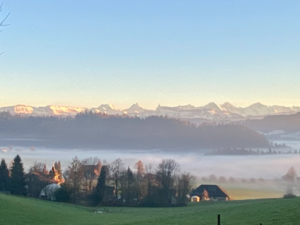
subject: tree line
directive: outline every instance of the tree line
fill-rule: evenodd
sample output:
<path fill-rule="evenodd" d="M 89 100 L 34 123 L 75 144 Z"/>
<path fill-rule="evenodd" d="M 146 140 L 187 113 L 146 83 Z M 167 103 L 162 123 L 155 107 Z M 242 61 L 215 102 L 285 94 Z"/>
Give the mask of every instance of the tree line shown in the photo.
<path fill-rule="evenodd" d="M 10 191 L 11 194 L 22 195 L 33 197 L 40 197 L 39 194 L 44 186 L 56 181 L 60 186 L 54 193 L 56 201 L 66 202 L 91 206 L 105 205 L 118 206 L 185 206 L 188 200 L 187 196 L 192 189 L 195 179 L 191 174 L 180 172 L 180 165 L 175 161 L 171 159 L 162 160 L 155 169 L 150 165 L 144 166 L 143 162 L 139 161 L 135 164 L 133 169 L 124 166 L 123 161 L 119 158 L 110 163 L 105 161 L 101 162 L 98 158 L 88 158 L 80 161 L 76 156 L 62 173 L 60 162 L 55 164 L 50 172 L 46 171 L 45 166 L 41 163 L 35 163 L 26 174 L 19 155 L 17 155 L 14 160 L 11 168 L 9 169 L 6 164 L 4 158 L 1 162 L 0 171 L 0 191 L 4 192 Z M 44 181 L 48 178 L 48 183 Z M 31 179 L 34 177 L 38 179 Z"/>
<path fill-rule="evenodd" d="M 13 116 L 8 113 L 0 113 L 0 134 L 4 137 L 28 137 L 28 135 L 41 141 L 29 144 L 37 146 L 40 145 L 48 147 L 63 147 L 117 149 L 157 149 L 182 150 L 208 148 L 237 147 L 268 147 L 268 142 L 264 136 L 250 129 L 238 124 L 206 125 L 197 126 L 188 122 L 164 117 L 153 116 L 145 118 L 122 116 L 110 116 L 99 113 L 86 112 L 79 114 L 74 118 L 67 117 L 63 118 L 55 117 L 30 117 Z M 4 143 L 2 139 L 2 145 L 25 145 L 30 142 L 24 142 L 12 143 L 12 139 Z"/>

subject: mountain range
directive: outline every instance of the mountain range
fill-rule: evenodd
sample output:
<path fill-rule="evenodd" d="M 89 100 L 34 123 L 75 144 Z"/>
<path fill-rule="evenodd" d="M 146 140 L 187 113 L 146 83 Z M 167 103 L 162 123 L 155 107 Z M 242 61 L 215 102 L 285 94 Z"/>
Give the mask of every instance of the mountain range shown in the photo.
<path fill-rule="evenodd" d="M 201 123 L 207 121 L 237 121 L 252 118 L 261 118 L 270 115 L 288 115 L 300 112 L 300 107 L 296 106 L 289 107 L 283 106 L 268 106 L 260 103 L 256 103 L 246 107 L 237 107 L 228 102 L 220 105 L 213 102 L 206 105 L 198 107 L 191 105 L 187 105 L 171 107 L 165 106 L 159 106 L 154 110 L 145 109 L 137 103 L 126 109 L 119 109 L 111 104 L 103 104 L 98 107 L 94 108 L 59 106 L 53 105 L 42 107 L 36 107 L 24 105 L 18 105 L 0 108 L 0 112 L 8 112 L 13 115 L 43 116 L 74 116 L 79 113 L 87 111 L 91 111 L 95 113 L 102 113 L 110 115 L 122 115 L 135 116 L 143 118 L 151 116 L 166 116 L 172 118 L 184 119 L 196 123 Z"/>

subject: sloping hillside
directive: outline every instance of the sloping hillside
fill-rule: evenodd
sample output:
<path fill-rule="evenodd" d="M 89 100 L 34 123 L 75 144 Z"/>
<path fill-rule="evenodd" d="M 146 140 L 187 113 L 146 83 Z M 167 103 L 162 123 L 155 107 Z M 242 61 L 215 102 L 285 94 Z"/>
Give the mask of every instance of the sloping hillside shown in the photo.
<path fill-rule="evenodd" d="M 300 218 L 298 211 L 300 204 L 300 198 L 288 199 L 273 199 L 221 202 L 213 202 L 193 203 L 186 207 L 166 208 L 107 208 L 109 213 L 98 214 L 94 213 L 92 208 L 78 207 L 71 205 L 57 203 L 19 197 L 0 195 L 0 224 L 13 225 L 29 224 L 34 225 L 63 225 L 67 224 L 78 225 L 90 225 L 98 224 L 115 225 L 119 224 L 144 225 L 152 224 L 159 225 L 178 224 L 192 225 L 196 224 L 203 225 L 212 225 L 217 224 L 217 214 L 221 214 L 222 225 L 253 225 L 261 223 L 265 225 L 299 224 Z"/>

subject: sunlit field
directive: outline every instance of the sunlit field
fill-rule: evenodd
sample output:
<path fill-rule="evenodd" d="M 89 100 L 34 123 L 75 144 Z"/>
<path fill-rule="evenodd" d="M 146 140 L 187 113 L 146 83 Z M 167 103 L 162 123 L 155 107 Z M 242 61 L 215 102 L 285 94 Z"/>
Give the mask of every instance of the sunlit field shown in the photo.
<path fill-rule="evenodd" d="M 13 224 L 30 224 L 34 225 L 47 224 L 53 224 L 57 225 L 64 224 L 84 225 L 101 224 L 133 224 L 144 225 L 148 224 L 163 225 L 169 224 L 176 225 L 190 225 L 195 224 L 212 225 L 217 224 L 217 214 L 221 214 L 221 225 L 253 225 L 262 223 L 264 225 L 299 224 L 300 218 L 300 214 L 295 212 L 300 206 L 300 198 L 286 199 L 272 199 L 252 200 L 221 202 L 213 202 L 191 203 L 186 207 L 166 208 L 137 208 L 123 207 L 105 208 L 106 213 L 95 213 L 93 208 L 88 208 L 84 207 L 58 203 L 14 196 L 0 195 L 0 224 L 4 224 L 8 225 Z M 105 209 L 100 206 L 99 210 Z"/>
<path fill-rule="evenodd" d="M 270 191 L 266 190 L 241 188 L 226 188 L 226 190 L 231 198 L 231 199 L 236 200 L 255 199 L 275 198 L 279 198 L 283 196 L 284 194 L 283 192 L 279 191 L 272 190 Z"/>

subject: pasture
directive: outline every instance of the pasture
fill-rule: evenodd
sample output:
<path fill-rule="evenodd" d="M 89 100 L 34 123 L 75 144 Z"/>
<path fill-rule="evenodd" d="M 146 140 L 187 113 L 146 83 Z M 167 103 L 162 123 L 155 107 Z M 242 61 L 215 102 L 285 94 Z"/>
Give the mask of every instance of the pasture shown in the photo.
<path fill-rule="evenodd" d="M 191 203 L 186 207 L 162 208 L 141 208 L 119 207 L 106 207 L 107 213 L 94 213 L 93 208 L 72 205 L 46 201 L 36 199 L 0 194 L 0 224 L 13 225 L 29 224 L 34 225 L 64 225 L 68 224 L 77 225 L 92 225 L 96 224 L 115 225 L 119 224 L 126 225 L 165 225 L 169 224 L 176 225 L 213 225 L 217 224 L 217 214 L 221 214 L 221 225 L 257 225 L 261 223 L 264 225 L 292 225 L 300 224 L 300 215 L 298 211 L 300 207 L 300 198 L 284 199 L 271 199 L 249 200 L 222 202 L 211 202 Z M 100 210 L 105 209 L 100 206 Z"/>

